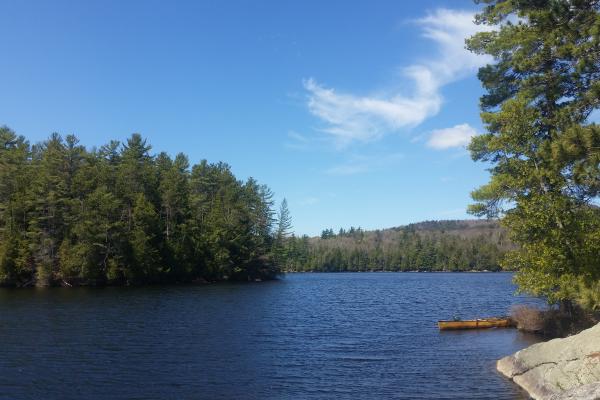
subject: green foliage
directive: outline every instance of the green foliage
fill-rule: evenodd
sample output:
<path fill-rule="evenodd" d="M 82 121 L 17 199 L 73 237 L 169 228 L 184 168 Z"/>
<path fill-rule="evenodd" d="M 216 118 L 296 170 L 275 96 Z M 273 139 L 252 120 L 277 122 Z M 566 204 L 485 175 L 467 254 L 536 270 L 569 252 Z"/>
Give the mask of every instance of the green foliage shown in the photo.
<path fill-rule="evenodd" d="M 286 260 L 282 264 L 287 271 L 317 271 L 324 272 L 357 271 L 496 271 L 500 269 L 499 260 L 506 251 L 513 247 L 506 237 L 506 232 L 495 223 L 484 221 L 430 221 L 399 228 L 373 231 L 364 231 L 360 228 L 341 229 L 336 235 L 331 228 L 324 230 L 320 238 L 292 237 L 286 244 Z"/>
<path fill-rule="evenodd" d="M 288 247 L 292 226 L 291 218 L 286 199 L 284 198 L 280 206 L 277 216 L 277 225 L 275 234 L 274 253 L 276 262 L 281 265 L 286 263 L 289 256 Z"/>
<path fill-rule="evenodd" d="M 517 269 L 516 281 L 522 291 L 547 298 L 550 303 L 582 299 L 587 288 L 596 288 L 600 277 L 600 210 L 596 205 L 600 190 L 600 127 L 589 121 L 589 115 L 600 107 L 600 3 L 596 0 L 554 1 L 520 0 L 482 0 L 486 6 L 476 19 L 479 23 L 495 25 L 496 31 L 480 33 L 467 40 L 467 45 L 474 53 L 492 55 L 494 62 L 480 69 L 479 77 L 486 91 L 481 99 L 482 119 L 486 125 L 487 133 L 474 138 L 469 146 L 473 159 L 491 164 L 491 181 L 472 193 L 476 203 L 469 208 L 473 214 L 501 218 L 519 248 L 509 253 L 503 263 L 506 268 Z"/>
<path fill-rule="evenodd" d="M 575 300 L 586 309 L 595 311 L 596 312 L 600 311 L 600 281 L 590 282 L 585 282 L 584 280 L 580 280 L 577 285 L 576 294 Z"/>
<path fill-rule="evenodd" d="M 286 199 L 284 198 L 280 206 L 277 218 L 277 230 L 276 234 L 277 238 L 281 239 L 286 238 L 290 235 L 292 227 L 291 218 Z"/>
<path fill-rule="evenodd" d="M 158 230 L 159 226 L 159 220 L 153 204 L 148 201 L 143 193 L 139 193 L 136 198 L 133 206 L 132 219 L 132 228 L 129 234 L 129 242 L 131 250 L 130 268 L 126 269 L 125 274 L 127 281 L 134 282 L 154 282 L 160 280 L 162 271 L 161 266 L 163 265 L 159 248 L 161 244 L 161 238 Z"/>
<path fill-rule="evenodd" d="M 64 139 L 55 133 L 45 142 L 34 146 L 4 126 L 0 131 L 0 285 L 20 286 L 133 284 L 231 279 L 246 280 L 273 278 L 279 273 L 279 267 L 274 264 L 272 254 L 275 239 L 272 194 L 268 188 L 251 179 L 244 183 L 235 178 L 226 163 L 209 164 L 205 161 L 190 168 L 187 157 L 180 153 L 172 160 L 165 152 L 155 156 L 150 153 L 151 148 L 139 134 L 133 134 L 122 147 L 116 140 L 91 152 L 80 145 L 72 134 Z"/>

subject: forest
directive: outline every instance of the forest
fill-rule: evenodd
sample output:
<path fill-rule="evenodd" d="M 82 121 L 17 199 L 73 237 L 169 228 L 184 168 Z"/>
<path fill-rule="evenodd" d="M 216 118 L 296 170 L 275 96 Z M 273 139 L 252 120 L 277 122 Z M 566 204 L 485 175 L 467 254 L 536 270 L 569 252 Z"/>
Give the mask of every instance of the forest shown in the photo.
<path fill-rule="evenodd" d="M 135 133 L 123 143 L 116 141 L 88 150 L 73 136 L 51 135 L 46 141 L 34 145 L 4 126 L 0 131 L 0 284 L 6 286 L 134 285 L 156 283 L 234 280 L 248 281 L 271 279 L 286 271 L 432 271 L 499 270 L 499 258 L 512 247 L 504 231 L 494 221 L 433 221 L 371 232 L 353 228 L 336 232 L 327 228 L 319 238 L 297 237 L 291 234 L 291 217 L 285 199 L 276 211 L 272 190 L 251 178 L 243 182 L 236 178 L 227 164 L 202 162 L 192 166 L 182 152 L 171 158 L 167 153 L 151 154 L 151 147 L 141 135 Z"/>
<path fill-rule="evenodd" d="M 138 134 L 134 134 L 123 143 L 112 141 L 100 148 L 86 149 L 73 134 L 63 138 L 56 133 L 40 144 L 32 144 L 5 126 L 0 131 L 0 284 L 7 286 L 92 285 L 120 285 L 153 283 L 231 280 L 260 280 L 273 278 L 280 272 L 273 259 L 282 233 L 279 229 L 288 229 L 289 221 L 276 222 L 273 195 L 268 187 L 251 178 L 243 182 L 236 178 L 227 164 L 203 161 L 191 167 L 186 156 L 181 153 L 172 158 L 167 153 L 151 154 L 151 146 Z"/>
<path fill-rule="evenodd" d="M 320 237 L 312 238 L 305 236 L 299 238 L 291 237 L 285 241 L 285 261 L 282 265 L 285 271 L 299 272 L 304 271 L 334 272 L 345 271 L 500 271 L 500 261 L 503 255 L 515 247 L 508 238 L 508 234 L 496 221 L 486 220 L 467 220 L 465 221 L 430 221 L 389 229 L 370 231 L 365 231 L 359 228 L 341 229 L 336 233 L 331 229 L 324 230 Z"/>

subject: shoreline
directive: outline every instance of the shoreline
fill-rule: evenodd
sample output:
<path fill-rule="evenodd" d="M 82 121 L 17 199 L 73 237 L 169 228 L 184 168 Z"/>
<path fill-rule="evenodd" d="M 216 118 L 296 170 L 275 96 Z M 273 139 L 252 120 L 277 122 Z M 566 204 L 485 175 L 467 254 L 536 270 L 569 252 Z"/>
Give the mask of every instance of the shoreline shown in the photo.
<path fill-rule="evenodd" d="M 498 271 L 491 271 L 487 270 L 481 271 L 476 270 L 454 271 L 429 271 L 425 270 L 403 271 L 385 271 L 379 270 L 377 271 L 291 271 L 281 272 L 278 276 L 271 278 L 258 278 L 251 280 L 229 280 L 225 279 L 217 280 L 208 280 L 204 279 L 192 281 L 173 281 L 157 282 L 134 284 L 113 284 L 109 283 L 103 284 L 76 284 L 78 283 L 66 284 L 60 282 L 56 284 L 42 286 L 30 285 L 10 285 L 6 284 L 0 285 L 0 289 L 11 289 L 15 290 L 24 289 L 70 288 L 106 288 L 123 287 L 134 288 L 151 287 L 174 286 L 199 286 L 221 284 L 238 284 L 240 285 L 261 283 L 277 281 L 285 278 L 286 275 L 301 274 L 341 274 L 348 273 L 352 274 L 371 273 L 408 274 L 512 274 L 516 271 L 508 271 L 504 270 Z"/>
<path fill-rule="evenodd" d="M 19 285 L 0 284 L 0 289 L 18 290 L 23 289 L 48 289 L 61 288 L 65 289 L 86 288 L 95 288 L 99 289 L 110 288 L 134 288 L 157 287 L 182 286 L 200 286 L 224 284 L 253 284 L 276 281 L 281 279 L 285 273 L 281 273 L 277 276 L 273 277 L 264 277 L 245 280 L 228 279 L 208 280 L 203 278 L 186 281 L 173 281 L 155 282 L 133 283 L 127 283 L 123 284 L 119 283 L 86 284 L 59 282 L 50 285 L 36 286 L 35 284 Z"/>
<path fill-rule="evenodd" d="M 514 273 L 517 271 L 498 270 L 500 271 L 482 270 L 461 270 L 457 271 L 449 270 L 434 271 L 428 270 L 419 270 L 399 271 L 377 270 L 372 270 L 368 271 L 286 271 L 282 274 L 309 273 L 331 273 L 335 274 L 342 273 Z"/>

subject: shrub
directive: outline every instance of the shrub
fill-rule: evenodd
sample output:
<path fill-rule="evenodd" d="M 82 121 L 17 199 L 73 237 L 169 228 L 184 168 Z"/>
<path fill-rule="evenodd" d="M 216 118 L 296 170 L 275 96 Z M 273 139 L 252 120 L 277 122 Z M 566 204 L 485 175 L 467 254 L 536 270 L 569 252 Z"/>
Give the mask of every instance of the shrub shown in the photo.
<path fill-rule="evenodd" d="M 516 305 L 511 308 L 510 316 L 518 329 L 523 331 L 539 333 L 548 338 L 564 337 L 575 334 L 598 323 L 598 316 L 574 303 L 567 302 L 560 307 L 554 307 L 544 310 L 534 307 L 526 305 Z"/>
<path fill-rule="evenodd" d="M 516 305 L 511 308 L 510 315 L 511 318 L 519 330 L 530 332 L 541 332 L 544 328 L 544 311 L 535 307 L 524 305 Z"/>
<path fill-rule="evenodd" d="M 600 280 L 596 281 L 593 281 L 589 283 L 580 282 L 578 288 L 578 292 L 576 298 L 577 303 L 583 308 L 592 312 L 600 312 Z"/>

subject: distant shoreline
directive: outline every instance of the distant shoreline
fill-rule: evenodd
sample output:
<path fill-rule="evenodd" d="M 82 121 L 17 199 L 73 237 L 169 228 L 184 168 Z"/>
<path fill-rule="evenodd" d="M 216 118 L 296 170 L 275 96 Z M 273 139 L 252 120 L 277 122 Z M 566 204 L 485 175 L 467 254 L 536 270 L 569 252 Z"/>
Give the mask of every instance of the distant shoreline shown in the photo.
<path fill-rule="evenodd" d="M 512 271 L 502 270 L 498 271 L 482 270 L 483 271 L 475 270 L 465 270 L 453 271 L 449 270 L 435 271 L 422 270 L 400 271 L 374 270 L 368 271 L 284 271 L 283 274 L 310 273 L 513 273 L 517 271 Z"/>
<path fill-rule="evenodd" d="M 451 274 L 481 274 L 494 273 L 511 274 L 516 271 L 483 271 L 472 270 L 468 271 L 289 271 L 281 272 L 277 277 L 244 281 L 245 280 L 229 280 L 225 279 L 219 280 L 205 280 L 205 279 L 190 281 L 175 281 L 155 282 L 139 284 L 111 284 L 95 285 L 77 284 L 71 285 L 59 284 L 43 286 L 28 285 L 24 286 L 6 285 L 0 285 L 0 289 L 9 289 L 13 290 L 30 289 L 69 288 L 96 288 L 100 289 L 107 288 L 137 288 L 150 287 L 173 286 L 198 286 L 226 284 L 237 284 L 241 285 L 275 281 L 285 278 L 285 275 L 292 274 L 340 274 L 349 273 L 353 274 L 366 273 L 387 273 L 394 274 L 398 273 L 407 274 L 438 274 L 442 273 Z"/>

